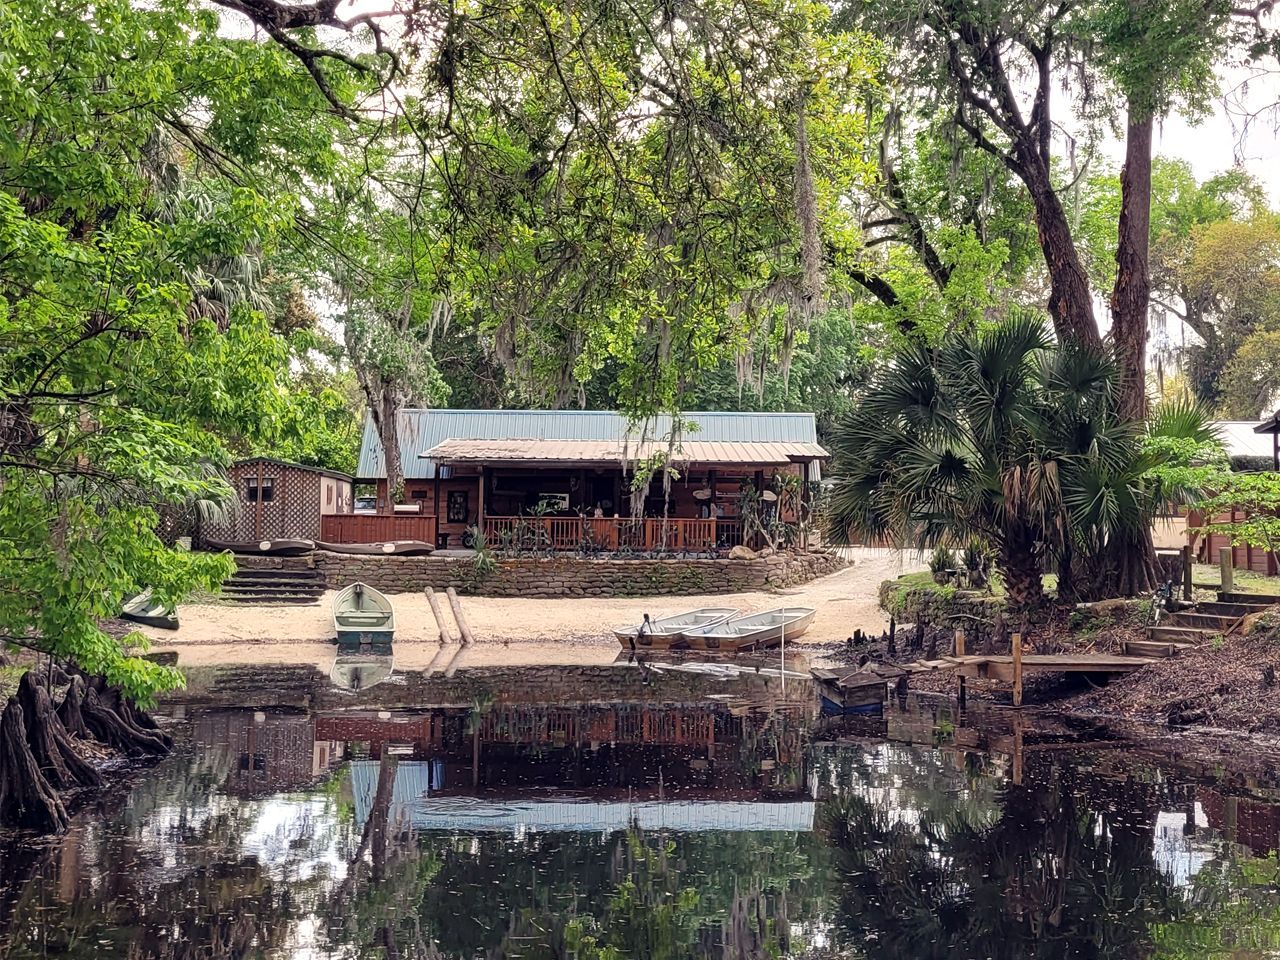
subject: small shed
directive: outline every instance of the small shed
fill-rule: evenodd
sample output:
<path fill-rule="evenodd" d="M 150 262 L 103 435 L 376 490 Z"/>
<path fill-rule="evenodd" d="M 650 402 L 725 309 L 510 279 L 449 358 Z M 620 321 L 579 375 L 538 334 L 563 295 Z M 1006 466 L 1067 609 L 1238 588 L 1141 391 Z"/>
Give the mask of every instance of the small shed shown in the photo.
<path fill-rule="evenodd" d="M 322 516 L 351 513 L 353 506 L 353 477 L 342 473 L 267 457 L 255 457 L 236 462 L 228 471 L 228 479 L 236 494 L 235 510 L 225 523 L 207 523 L 202 525 L 201 536 L 213 539 L 238 542 L 286 538 L 321 539 Z"/>

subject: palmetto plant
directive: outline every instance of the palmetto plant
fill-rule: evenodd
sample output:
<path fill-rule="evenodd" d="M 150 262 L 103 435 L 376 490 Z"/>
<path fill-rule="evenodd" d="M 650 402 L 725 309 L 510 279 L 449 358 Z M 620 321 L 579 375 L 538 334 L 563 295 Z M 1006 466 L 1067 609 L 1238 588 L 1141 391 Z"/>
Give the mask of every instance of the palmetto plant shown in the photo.
<path fill-rule="evenodd" d="M 836 430 L 828 534 L 839 543 L 854 533 L 923 548 L 962 544 L 976 536 L 992 545 L 1013 608 L 1033 608 L 1043 601 L 1042 574 L 1051 567 L 1059 571 L 1061 595 L 1084 596 L 1103 590 L 1113 569 L 1116 544 L 1142 544 L 1162 492 L 1149 475 L 1166 457 L 1144 441 L 1144 428 L 1117 415 L 1117 373 L 1105 355 L 1055 343 L 1038 319 L 1018 316 L 982 333 L 953 337 L 939 346 L 914 345 L 898 356 L 872 385 L 857 408 Z"/>

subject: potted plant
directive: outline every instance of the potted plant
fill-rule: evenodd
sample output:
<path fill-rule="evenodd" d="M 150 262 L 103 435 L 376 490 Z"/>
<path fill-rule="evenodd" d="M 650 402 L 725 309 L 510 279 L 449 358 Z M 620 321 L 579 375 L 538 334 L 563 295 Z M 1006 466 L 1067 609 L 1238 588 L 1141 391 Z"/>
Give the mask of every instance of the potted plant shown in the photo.
<path fill-rule="evenodd" d="M 935 550 L 930 559 L 929 566 L 934 582 L 940 585 L 947 585 L 951 580 L 956 567 L 956 557 L 949 547 L 941 546 Z"/>

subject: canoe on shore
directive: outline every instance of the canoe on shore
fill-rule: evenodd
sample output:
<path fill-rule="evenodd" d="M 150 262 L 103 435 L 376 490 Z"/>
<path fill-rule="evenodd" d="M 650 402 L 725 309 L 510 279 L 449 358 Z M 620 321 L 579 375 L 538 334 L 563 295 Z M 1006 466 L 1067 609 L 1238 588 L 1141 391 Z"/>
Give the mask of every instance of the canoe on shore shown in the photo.
<path fill-rule="evenodd" d="M 318 541 L 315 544 L 316 549 L 340 554 L 355 555 L 384 555 L 417 556 L 431 554 L 435 546 L 419 540 L 399 540 L 376 543 L 333 543 Z"/>
<path fill-rule="evenodd" d="M 787 607 L 731 619 L 709 627 L 685 631 L 684 638 L 692 650 L 730 652 L 778 647 L 785 639 L 797 638 L 806 632 L 816 615 L 816 609 L 801 607 Z"/>
<path fill-rule="evenodd" d="M 614 629 L 613 633 L 624 648 L 665 649 L 676 649 L 685 645 L 684 633 L 691 629 L 705 628 L 725 621 L 738 613 L 737 608 L 700 608 L 669 617 L 654 620 L 648 619 L 640 624 Z"/>
<path fill-rule="evenodd" d="M 174 610 L 156 603 L 151 596 L 151 591 L 147 590 L 125 602 L 122 607 L 121 618 L 129 621 L 162 629 L 171 630 L 179 629 L 178 617 Z"/>
<path fill-rule="evenodd" d="M 203 541 L 205 547 L 210 550 L 222 551 L 227 550 L 237 554 L 254 554 L 284 556 L 296 556 L 312 552 L 317 547 L 316 542 L 308 539 L 289 539 L 272 539 L 257 541 L 235 542 L 207 539 Z"/>
<path fill-rule="evenodd" d="M 395 624 L 394 612 L 391 602 L 384 594 L 365 584 L 357 582 L 342 589 L 333 597 L 333 612 L 336 640 L 340 649 L 355 649 L 389 647 L 393 640 Z"/>

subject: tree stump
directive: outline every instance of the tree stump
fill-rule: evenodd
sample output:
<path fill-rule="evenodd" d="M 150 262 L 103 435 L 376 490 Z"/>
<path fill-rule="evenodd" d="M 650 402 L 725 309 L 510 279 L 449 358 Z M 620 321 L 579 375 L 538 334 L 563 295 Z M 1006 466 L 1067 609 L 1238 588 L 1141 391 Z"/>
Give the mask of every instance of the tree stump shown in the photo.
<path fill-rule="evenodd" d="M 86 686 L 83 678 L 78 674 L 73 674 L 70 678 L 68 688 L 62 703 L 58 708 L 58 716 L 66 732 L 70 735 L 84 739 L 92 738 L 82 716 L 82 706 L 86 691 Z"/>
<path fill-rule="evenodd" d="M 9 825 L 27 828 L 46 833 L 60 833 L 67 828 L 70 819 L 57 791 L 44 775 L 27 741 L 27 726 L 22 707 L 17 698 L 12 698 L 0 716 L 0 820 Z"/>
<path fill-rule="evenodd" d="M 52 786 L 63 789 L 101 785 L 101 778 L 96 770 L 82 758 L 54 709 L 47 691 L 37 680 L 34 671 L 29 671 L 21 678 L 16 697 L 23 710 L 28 745 L 37 764 Z"/>
<path fill-rule="evenodd" d="M 157 733 L 141 728 L 115 710 L 105 694 L 100 693 L 91 685 L 86 691 L 80 710 L 91 737 L 132 757 L 159 756 L 168 752 L 169 747 Z"/>

